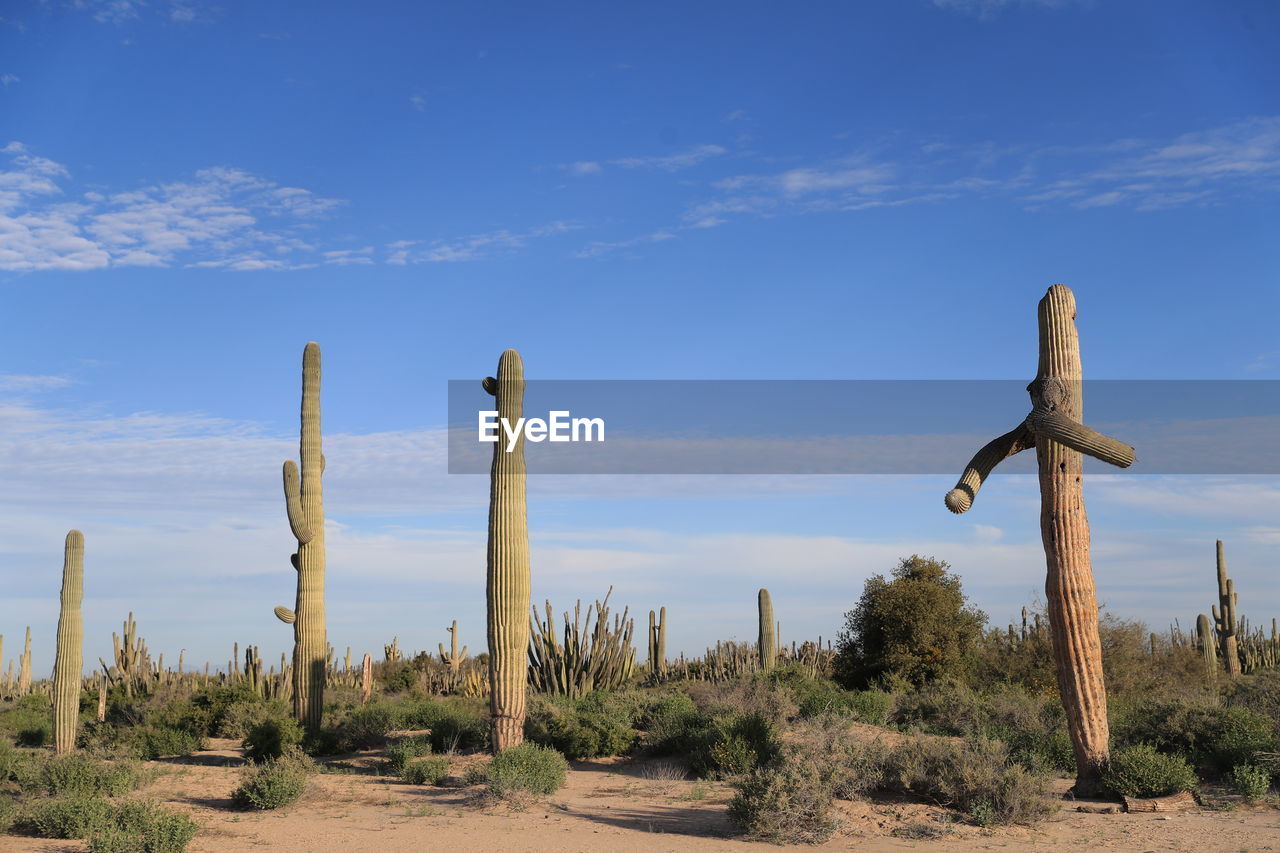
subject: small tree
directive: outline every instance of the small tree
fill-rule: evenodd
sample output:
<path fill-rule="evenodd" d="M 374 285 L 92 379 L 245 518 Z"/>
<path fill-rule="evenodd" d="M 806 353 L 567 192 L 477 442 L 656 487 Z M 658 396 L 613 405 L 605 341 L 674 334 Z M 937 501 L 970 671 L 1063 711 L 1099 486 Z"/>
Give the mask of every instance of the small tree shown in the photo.
<path fill-rule="evenodd" d="M 987 615 L 970 605 L 962 591 L 959 577 L 947 571 L 949 563 L 914 555 L 902 559 L 889 580 L 878 573 L 867 580 L 858 605 L 846 614 L 846 623 L 838 638 L 838 648 L 835 660 L 835 678 L 849 688 L 862 688 L 883 679 L 903 679 L 917 685 L 940 678 L 960 675 L 983 630 Z"/>

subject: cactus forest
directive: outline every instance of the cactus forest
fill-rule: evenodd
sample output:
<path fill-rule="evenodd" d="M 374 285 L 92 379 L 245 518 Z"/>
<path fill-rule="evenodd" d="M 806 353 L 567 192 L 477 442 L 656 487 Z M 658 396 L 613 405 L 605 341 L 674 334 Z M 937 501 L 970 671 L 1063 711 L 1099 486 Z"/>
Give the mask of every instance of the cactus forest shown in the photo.
<path fill-rule="evenodd" d="M 695 0 L 691 2 L 8 0 L 0 11 L 0 853 L 524 853 L 754 853 L 778 848 L 868 853 L 1280 851 L 1280 3 L 1275 0 Z"/>
<path fill-rule="evenodd" d="M 882 823 L 880 834 L 952 838 L 1005 834 L 1010 844 L 1071 808 L 1092 815 L 1198 810 L 1273 802 L 1270 786 L 1280 771 L 1280 733 L 1273 696 L 1280 681 L 1280 635 L 1244 615 L 1222 539 L 1204 548 L 1203 595 L 1210 610 L 1156 632 L 1108 613 L 1097 601 L 1090 545 L 1109 531 L 1091 529 L 1084 510 L 1083 456 L 1124 468 L 1134 463 L 1135 449 L 1084 424 L 1076 300 L 1069 288 L 1055 284 L 1038 304 L 1039 368 L 1029 387 L 1032 410 L 1018 426 L 979 449 L 944 502 L 952 514 L 968 513 L 998 463 L 1024 449 L 1037 450 L 1045 570 L 1044 603 L 1021 607 L 1020 623 L 991 628 L 963 594 L 962 579 L 937 557 L 904 556 L 890 576 L 872 575 L 834 639 L 783 628 L 789 602 L 760 587 L 751 614 L 748 589 L 723 588 L 724 607 L 756 622 L 755 642 L 725 639 L 699 653 L 668 653 L 669 630 L 680 618 L 679 589 L 651 609 L 641 651 L 629 605 L 616 611 L 612 584 L 601 598 L 563 610 L 530 601 L 534 584 L 524 439 L 493 447 L 489 479 L 484 644 L 460 643 L 466 626 L 454 618 L 430 653 L 431 625 L 401 624 L 379 654 L 350 646 L 337 655 L 327 619 L 320 346 L 308 342 L 302 355 L 300 455 L 283 464 L 284 513 L 297 592 L 294 608 L 275 607 L 276 618 L 293 627 L 292 652 L 264 662 L 257 635 L 234 640 L 229 660 L 195 662 L 151 651 L 132 611 L 111 638 L 112 656 L 86 668 L 85 589 L 93 587 L 94 541 L 75 529 L 65 537 L 52 676 L 33 671 L 31 627 L 3 682 L 5 822 L 13 837 L 84 836 L 95 850 L 137 833 L 141 849 L 169 850 L 200 843 L 200 813 L 128 794 L 178 767 L 202 768 L 208 808 L 229 812 L 305 811 L 333 773 L 393 784 L 385 804 L 482 816 L 554 801 L 578 774 L 603 771 L 655 787 L 634 796 L 686 791 L 734 835 L 782 843 L 824 844 L 863 824 L 840 803 L 859 802 L 913 816 Z M 524 362 L 509 348 L 481 384 L 504 419 L 521 419 L 526 388 Z M 946 831 L 912 829 L 945 815 Z"/>

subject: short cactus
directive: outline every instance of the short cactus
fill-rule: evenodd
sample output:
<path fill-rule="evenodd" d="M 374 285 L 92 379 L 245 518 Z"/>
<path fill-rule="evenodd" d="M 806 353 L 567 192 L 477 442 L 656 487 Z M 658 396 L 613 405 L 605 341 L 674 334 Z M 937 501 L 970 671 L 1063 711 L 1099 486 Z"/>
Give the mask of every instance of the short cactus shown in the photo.
<path fill-rule="evenodd" d="M 770 671 L 776 665 L 777 653 L 777 637 L 775 630 L 774 613 L 770 595 L 767 589 L 761 588 L 758 595 L 759 626 L 758 643 L 758 649 L 760 669 L 765 672 Z"/>
<path fill-rule="evenodd" d="M 65 539 L 60 613 L 57 630 L 57 640 L 53 684 L 53 715 L 55 752 L 60 755 L 72 752 L 75 747 L 83 669 L 83 619 L 82 615 L 84 538 L 79 530 L 70 530 Z"/>
<path fill-rule="evenodd" d="M 297 589 L 295 609 L 276 607 L 274 613 L 282 622 L 293 625 L 295 638 L 292 670 L 293 680 L 292 701 L 294 717 L 311 731 L 318 729 L 321 723 L 328 651 L 324 595 L 325 573 L 325 537 L 321 479 L 326 464 L 321 447 L 320 404 L 321 359 L 318 344 L 310 341 L 303 350 L 300 456 L 301 470 L 291 459 L 283 464 L 283 480 L 289 526 L 299 546 L 290 561 L 297 573 Z"/>
<path fill-rule="evenodd" d="M 521 744 L 526 710 L 527 658 L 530 642 L 529 614 L 531 589 L 528 538 L 524 441 L 522 433 L 510 453 L 502 442 L 495 443 L 491 471 L 491 488 L 488 534 L 486 591 L 492 745 L 495 752 Z M 522 357 L 512 348 L 501 355 L 496 376 L 484 379 L 483 388 L 496 398 L 498 417 L 513 425 L 522 417 L 524 386 Z"/>

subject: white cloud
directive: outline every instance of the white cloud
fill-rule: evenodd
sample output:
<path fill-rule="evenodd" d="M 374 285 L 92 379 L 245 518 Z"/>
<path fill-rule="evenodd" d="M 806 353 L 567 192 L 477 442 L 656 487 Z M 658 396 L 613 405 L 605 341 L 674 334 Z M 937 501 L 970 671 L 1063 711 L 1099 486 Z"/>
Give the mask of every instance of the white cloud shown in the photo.
<path fill-rule="evenodd" d="M 12 84 L 20 82 L 21 78 L 13 74 L 5 73 L 7 74 L 0 75 L 0 85 L 7 88 Z"/>
<path fill-rule="evenodd" d="M 73 381 L 64 376 L 46 375 L 0 374 L 0 392 L 44 391 L 65 387 Z"/>
<path fill-rule="evenodd" d="M 95 269 L 110 266 L 168 266 L 179 262 L 195 267 L 224 267 L 230 269 L 279 269 L 297 267 L 277 256 L 310 248 L 293 231 L 298 222 L 326 215 L 340 204 L 335 200 L 322 198 L 305 189 L 282 186 L 239 169 L 216 167 L 198 171 L 191 180 L 148 186 L 125 192 L 84 192 L 77 201 L 66 201 L 61 183 L 72 177 L 64 165 L 32 154 L 21 143 L 13 142 L 0 150 L 10 158 L 10 168 L 0 172 L 0 268 L 14 271 Z"/>
<path fill-rule="evenodd" d="M 425 111 L 426 103 L 425 97 L 419 94 L 410 96 L 409 100 L 412 107 L 417 111 L 421 112 Z"/>
<path fill-rule="evenodd" d="M 630 169 L 648 169 L 671 172 L 687 169 L 710 159 L 727 153 L 727 149 L 721 146 L 712 144 L 703 144 L 685 151 L 669 155 L 633 157 L 610 160 L 610 164 Z"/>
<path fill-rule="evenodd" d="M 580 161 L 568 165 L 565 167 L 572 176 L 584 176 L 602 173 L 602 167 L 599 162 L 593 161 Z"/>
<path fill-rule="evenodd" d="M 666 229 L 625 240 L 611 242 L 601 241 L 594 241 L 573 254 L 578 258 L 589 258 L 598 257 L 641 245 L 667 241 L 678 237 L 671 229 Z"/>
<path fill-rule="evenodd" d="M 521 232 L 513 232 L 506 229 L 474 235 L 454 240 L 440 240 L 427 243 L 416 241 L 398 241 L 387 246 L 393 251 L 386 262 L 396 265 L 471 261 L 492 255 L 506 253 L 525 247 L 533 240 L 565 233 L 582 227 L 571 223 L 557 221 Z"/>

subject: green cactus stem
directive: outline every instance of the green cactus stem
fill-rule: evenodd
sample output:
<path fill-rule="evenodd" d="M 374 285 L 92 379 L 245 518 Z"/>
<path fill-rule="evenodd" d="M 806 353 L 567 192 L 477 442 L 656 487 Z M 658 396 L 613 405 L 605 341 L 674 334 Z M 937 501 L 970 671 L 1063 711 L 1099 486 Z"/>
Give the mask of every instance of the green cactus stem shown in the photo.
<path fill-rule="evenodd" d="M 64 547 L 64 559 L 53 683 L 53 713 L 55 754 L 62 755 L 72 752 L 75 747 L 83 669 L 83 619 L 82 615 L 84 538 L 79 530 L 71 530 L 66 537 Z"/>
<path fill-rule="evenodd" d="M 321 360 L 319 345 L 309 341 L 303 353 L 300 453 L 300 467 L 290 460 L 283 465 L 283 482 L 289 526 L 299 546 L 290 561 L 297 573 L 296 608 L 275 607 L 275 614 L 281 621 L 293 625 L 295 639 L 292 668 L 292 704 L 294 717 L 310 731 L 317 730 L 321 724 L 328 652 L 324 596 L 325 574 L 325 543 L 322 480 L 325 462 L 321 446 L 320 390 Z"/>
<path fill-rule="evenodd" d="M 1237 594 L 1234 587 L 1234 581 L 1228 577 L 1222 540 L 1216 540 L 1216 561 L 1219 604 L 1211 609 L 1215 622 L 1225 670 L 1228 676 L 1233 678 L 1241 674 L 1241 665 L 1237 645 L 1237 630 L 1239 623 L 1237 611 Z"/>
<path fill-rule="evenodd" d="M 1216 683 L 1218 669 L 1215 637 L 1209 617 L 1204 614 L 1199 614 L 1197 621 L 1197 639 L 1201 653 L 1207 682 L 1211 685 Z"/>
<path fill-rule="evenodd" d="M 524 440 L 522 433 L 509 453 L 503 442 L 494 443 L 488 533 L 486 589 L 492 743 L 495 752 L 522 743 L 526 711 L 527 657 L 530 641 L 529 617 L 531 588 L 528 537 Z M 496 377 L 486 377 L 482 386 L 496 398 L 498 417 L 514 425 L 522 416 L 524 385 L 522 357 L 512 348 L 501 354 Z"/>
<path fill-rule="evenodd" d="M 758 609 L 759 621 L 758 650 L 760 667 L 761 671 L 767 672 L 776 666 L 777 654 L 777 635 L 775 631 L 774 613 L 770 595 L 767 589 L 761 588 L 758 594 Z"/>

